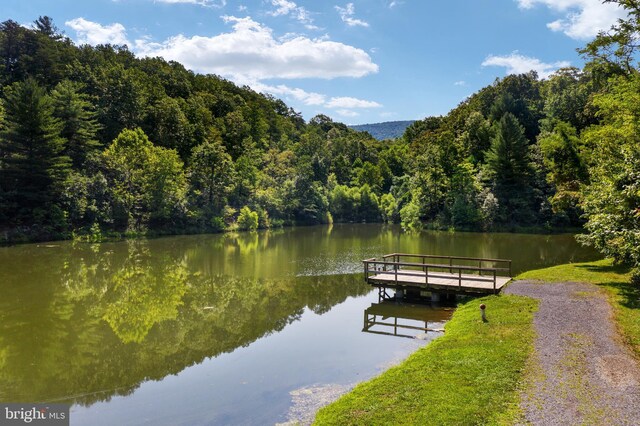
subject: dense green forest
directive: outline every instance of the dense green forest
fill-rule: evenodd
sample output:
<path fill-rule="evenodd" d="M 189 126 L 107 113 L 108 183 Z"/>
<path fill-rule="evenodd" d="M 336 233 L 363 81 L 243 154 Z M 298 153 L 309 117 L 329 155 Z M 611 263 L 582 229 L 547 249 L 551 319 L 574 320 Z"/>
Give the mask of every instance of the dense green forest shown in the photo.
<path fill-rule="evenodd" d="M 416 120 L 410 120 L 406 121 L 393 121 L 377 123 L 357 125 L 350 125 L 349 128 L 362 132 L 368 132 L 373 137 L 378 140 L 393 139 L 401 137 L 404 133 L 407 127 L 412 124 Z"/>
<path fill-rule="evenodd" d="M 640 9 L 633 1 L 617 1 L 629 11 L 629 18 L 595 39 L 581 51 L 587 61 L 583 69 L 565 68 L 542 81 L 535 72 L 507 76 L 476 92 L 445 116 L 425 118 L 410 125 L 400 139 L 380 141 L 320 114 L 309 121 L 277 99 L 215 76 L 195 74 L 177 63 L 157 58 L 138 58 L 124 46 L 76 46 L 58 31 L 49 17 L 39 17 L 29 29 L 11 20 L 0 23 L 0 228 L 3 241 L 76 237 L 99 239 L 105 234 L 195 232 L 265 228 L 293 224 L 314 224 L 334 221 L 399 222 L 408 230 L 425 226 L 475 230 L 584 227 L 590 232 L 584 239 L 620 261 L 640 264 L 640 79 L 635 58 Z"/>

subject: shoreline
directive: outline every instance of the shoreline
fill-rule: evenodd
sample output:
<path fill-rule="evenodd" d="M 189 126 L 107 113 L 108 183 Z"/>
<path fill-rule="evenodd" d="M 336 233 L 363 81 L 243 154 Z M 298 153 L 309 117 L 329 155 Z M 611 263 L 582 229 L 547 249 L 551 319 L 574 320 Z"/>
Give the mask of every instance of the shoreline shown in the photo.
<path fill-rule="evenodd" d="M 460 306 L 445 328 L 445 335 L 417 351 L 399 365 L 371 380 L 358 385 L 352 391 L 318 411 L 315 424 L 359 424 L 382 423 L 407 424 L 414 422 L 422 424 L 443 424 L 468 419 L 471 424 L 483 423 L 512 424 L 522 420 L 524 415 L 521 405 L 525 386 L 530 386 L 535 367 L 534 333 L 533 326 L 539 301 L 525 296 L 504 294 L 472 300 Z M 615 265 L 609 259 L 599 261 L 560 265 L 521 273 L 514 280 L 538 281 L 542 285 L 552 282 L 571 282 L 595 284 L 598 292 L 603 292 L 613 312 L 613 324 L 617 334 L 621 336 L 625 347 L 631 348 L 636 360 L 640 360 L 640 289 L 631 285 L 629 268 Z M 461 342 L 475 344 L 477 339 L 491 337 L 482 334 L 477 313 L 473 312 L 478 303 L 486 303 L 489 313 L 489 325 L 496 320 L 506 324 L 506 320 L 498 318 L 516 309 L 522 310 L 524 304 L 529 310 L 526 320 L 514 323 L 515 330 L 509 333 L 499 330 L 492 331 L 501 336 L 501 340 L 487 340 L 485 350 L 498 357 L 498 365 L 475 365 L 476 353 L 466 354 L 469 358 L 461 359 L 465 352 L 456 346 Z M 517 361 L 507 375 L 501 365 L 516 357 Z M 496 302 L 502 302 L 505 312 L 495 309 Z M 500 382 L 500 386 L 487 386 L 485 381 Z M 439 371 L 434 371 L 431 363 L 438 361 Z M 508 339 L 511 343 L 505 347 L 502 339 Z M 490 413 L 480 409 L 491 405 Z M 518 303 L 513 297 L 522 297 Z M 453 400 L 449 394 L 457 395 Z M 408 371 L 416 374 L 413 378 Z"/>
<path fill-rule="evenodd" d="M 0 247 L 9 247 L 23 244 L 40 243 L 50 243 L 68 241 L 73 241 L 93 243 L 114 242 L 136 239 L 150 239 L 175 236 L 206 235 L 241 233 L 250 233 L 297 228 L 303 227 L 343 225 L 375 225 L 401 227 L 396 223 L 374 222 L 334 222 L 326 224 L 293 224 L 267 228 L 260 228 L 255 231 L 241 230 L 231 228 L 217 231 L 213 230 L 190 230 L 180 229 L 165 231 L 154 230 L 142 231 L 126 231 L 122 232 L 110 231 L 96 235 L 86 234 L 75 234 L 73 230 L 67 237 L 62 237 L 62 233 L 58 238 L 48 235 L 39 235 L 31 237 L 11 239 L 7 237 L 8 233 L 17 232 L 13 229 L 0 231 Z M 527 227 L 517 226 L 504 226 L 489 230 L 456 228 L 444 226 L 431 226 L 425 225 L 421 230 L 403 230 L 403 232 L 413 233 L 426 231 L 491 234 L 520 234 L 543 235 L 578 234 L 585 232 L 583 228 L 566 227 L 550 228 L 542 226 L 531 226 Z"/>

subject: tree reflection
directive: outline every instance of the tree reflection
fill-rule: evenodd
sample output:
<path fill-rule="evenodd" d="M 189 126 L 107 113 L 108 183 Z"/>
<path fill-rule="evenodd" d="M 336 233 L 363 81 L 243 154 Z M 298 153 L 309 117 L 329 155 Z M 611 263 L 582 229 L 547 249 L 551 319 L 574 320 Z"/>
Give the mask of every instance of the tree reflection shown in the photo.
<path fill-rule="evenodd" d="M 158 380 L 204 360 L 249 344 L 263 336 L 279 331 L 299 318 L 307 307 L 320 314 L 351 296 L 366 294 L 371 289 L 357 276 L 340 276 L 264 279 L 203 272 L 189 260 L 183 249 L 154 250 L 147 241 L 94 245 L 68 245 L 40 253 L 39 263 L 29 265 L 29 281 L 24 286 L 24 264 L 4 269 L 0 273 L 2 290 L 8 297 L 0 301 L 1 328 L 0 333 L 0 401 L 63 401 L 87 404 L 132 392 L 143 380 Z"/>
<path fill-rule="evenodd" d="M 153 325 L 169 319 L 175 319 L 178 314 L 178 306 L 182 305 L 182 298 L 186 291 L 186 281 L 187 275 L 184 263 L 174 264 L 166 264 L 159 270 L 150 267 L 146 267 L 140 259 L 135 258 L 112 276 L 110 285 L 111 289 L 110 302 L 106 305 L 103 317 L 111 327 L 116 334 L 124 343 L 135 342 L 139 343 L 145 338 Z"/>

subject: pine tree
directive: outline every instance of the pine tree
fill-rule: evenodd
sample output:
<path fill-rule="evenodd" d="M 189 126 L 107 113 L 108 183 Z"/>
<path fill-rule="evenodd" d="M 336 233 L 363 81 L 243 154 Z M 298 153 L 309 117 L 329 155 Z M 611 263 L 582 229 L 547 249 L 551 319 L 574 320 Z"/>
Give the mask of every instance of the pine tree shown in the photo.
<path fill-rule="evenodd" d="M 528 143 L 524 135 L 524 130 L 514 115 L 510 113 L 505 113 L 497 124 L 496 129 L 496 135 L 492 140 L 491 146 L 489 150 L 486 154 L 487 167 L 489 174 L 497 185 L 508 186 L 522 184 L 528 181 L 529 173 Z"/>
<path fill-rule="evenodd" d="M 486 172 L 491 181 L 501 207 L 501 220 L 507 222 L 527 223 L 534 220 L 535 216 L 531 208 L 532 198 L 531 176 L 532 172 L 529 162 L 528 144 L 524 134 L 524 130 L 514 115 L 510 113 L 505 113 L 496 125 L 496 131 L 490 148 L 486 155 Z"/>
<path fill-rule="evenodd" d="M 51 95 L 53 99 L 54 109 L 54 116 L 60 120 L 62 125 L 61 135 L 65 140 L 65 154 L 70 157 L 74 168 L 80 168 L 89 152 L 100 146 L 99 142 L 96 139 L 96 135 L 100 127 L 95 118 L 96 114 L 93 110 L 92 104 L 87 100 L 87 96 L 80 92 L 80 85 L 66 80 L 59 83 L 53 90 Z"/>
<path fill-rule="evenodd" d="M 13 211 L 8 216 L 17 215 L 16 219 L 32 217 L 36 208 L 46 209 L 52 200 L 56 198 L 69 171 L 71 161 L 64 154 L 64 139 L 60 137 L 61 124 L 53 115 L 54 108 L 51 99 L 35 80 L 29 79 L 23 82 L 16 83 L 8 88 L 4 105 L 5 111 L 5 128 L 0 139 L 0 149 L 2 156 L 1 182 Z"/>

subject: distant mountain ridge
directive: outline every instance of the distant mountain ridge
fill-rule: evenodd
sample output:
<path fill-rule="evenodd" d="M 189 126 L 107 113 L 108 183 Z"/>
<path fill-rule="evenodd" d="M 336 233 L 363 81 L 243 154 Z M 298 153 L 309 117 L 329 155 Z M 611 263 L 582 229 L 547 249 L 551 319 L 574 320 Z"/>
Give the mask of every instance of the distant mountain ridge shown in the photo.
<path fill-rule="evenodd" d="M 414 120 L 408 120 L 404 121 L 395 121 L 347 126 L 357 131 L 365 131 L 371 134 L 376 140 L 394 139 L 402 136 L 406 128 L 416 121 Z"/>

